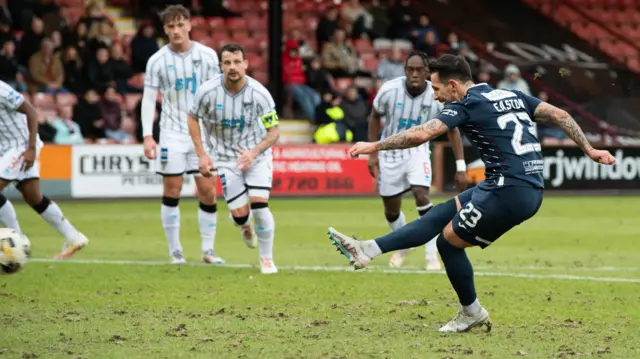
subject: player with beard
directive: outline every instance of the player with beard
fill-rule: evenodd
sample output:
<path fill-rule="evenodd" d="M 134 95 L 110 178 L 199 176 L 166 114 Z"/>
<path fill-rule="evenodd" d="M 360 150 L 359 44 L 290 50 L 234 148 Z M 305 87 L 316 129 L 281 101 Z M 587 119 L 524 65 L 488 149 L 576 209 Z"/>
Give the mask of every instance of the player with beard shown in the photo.
<path fill-rule="evenodd" d="M 261 272 L 265 274 L 277 273 L 277 269 L 273 261 L 273 248 L 275 224 L 273 216 L 268 206 L 268 201 L 272 184 L 272 147 L 279 138 L 279 122 L 273 98 L 264 86 L 254 79 L 246 75 L 248 64 L 245 55 L 245 51 L 239 44 L 227 44 L 220 51 L 222 75 L 208 81 L 197 91 L 193 105 L 189 113 L 189 129 L 199 160 L 199 170 L 204 177 L 212 177 L 216 169 L 219 175 L 225 198 L 234 222 L 240 229 L 245 243 L 250 249 L 258 245 Z M 206 153 L 205 147 L 212 147 L 211 157 Z M 255 220 L 255 231 L 251 221 L 252 216 Z M 204 139 L 201 135 L 201 126 L 204 131 Z"/>

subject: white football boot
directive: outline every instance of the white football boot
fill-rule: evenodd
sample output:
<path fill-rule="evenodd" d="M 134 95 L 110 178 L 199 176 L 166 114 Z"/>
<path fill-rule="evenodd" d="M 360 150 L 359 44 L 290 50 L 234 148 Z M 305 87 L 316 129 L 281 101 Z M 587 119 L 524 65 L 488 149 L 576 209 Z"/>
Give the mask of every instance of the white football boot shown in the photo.
<path fill-rule="evenodd" d="M 349 261 L 351 265 L 353 265 L 356 270 L 365 268 L 371 260 L 364 252 L 362 248 L 362 242 L 354 238 L 345 235 L 337 231 L 330 226 L 327 231 L 332 242 L 336 247 Z"/>
<path fill-rule="evenodd" d="M 278 272 L 278 270 L 273 261 L 271 258 L 261 258 L 260 261 L 260 269 L 262 274 L 274 274 Z"/>
<path fill-rule="evenodd" d="M 252 216 L 250 211 L 249 217 L 244 225 L 238 225 L 233 219 L 233 217 L 230 213 L 230 218 L 231 218 L 235 226 L 240 227 L 240 231 L 244 242 L 248 247 L 253 249 L 257 246 L 258 242 L 258 238 L 257 234 L 254 229 L 252 223 Z"/>
<path fill-rule="evenodd" d="M 415 248 L 411 248 L 409 249 L 404 249 L 396 251 L 392 256 L 389 261 L 389 266 L 395 268 L 399 268 L 403 266 L 406 258 Z"/>
<path fill-rule="evenodd" d="M 88 241 L 87 237 L 83 234 L 78 231 L 75 238 L 66 240 L 63 245 L 61 253 L 55 256 L 55 258 L 60 260 L 69 258 L 74 254 L 88 245 Z"/>
<path fill-rule="evenodd" d="M 454 318 L 446 324 L 439 329 L 440 332 L 466 332 L 476 327 L 486 327 L 485 332 L 491 332 L 492 324 L 489 317 L 489 313 L 483 308 L 475 315 L 472 316 L 465 313 L 461 307 L 458 312 Z"/>
<path fill-rule="evenodd" d="M 434 271 L 441 270 L 442 267 L 440 262 L 437 257 L 433 258 L 426 258 L 426 262 L 425 269 L 428 271 Z"/>
<path fill-rule="evenodd" d="M 186 264 L 186 261 L 182 251 L 174 251 L 171 255 L 171 264 Z"/>
<path fill-rule="evenodd" d="M 205 252 L 203 252 L 202 257 L 204 263 L 217 265 L 221 265 L 226 263 L 226 261 L 220 257 L 216 256 L 214 251 L 213 250 L 209 250 Z"/>

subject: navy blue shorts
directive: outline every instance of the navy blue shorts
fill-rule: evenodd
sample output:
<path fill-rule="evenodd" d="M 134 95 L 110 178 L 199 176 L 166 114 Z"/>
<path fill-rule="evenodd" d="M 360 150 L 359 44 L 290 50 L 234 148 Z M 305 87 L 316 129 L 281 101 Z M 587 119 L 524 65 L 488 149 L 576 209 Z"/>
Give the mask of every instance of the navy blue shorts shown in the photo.
<path fill-rule="evenodd" d="M 511 229 L 535 215 L 541 206 L 543 197 L 543 189 L 528 187 L 507 187 L 488 189 L 477 186 L 458 195 L 462 208 L 457 212 L 452 221 L 454 232 L 462 239 L 472 244 L 485 248 Z"/>

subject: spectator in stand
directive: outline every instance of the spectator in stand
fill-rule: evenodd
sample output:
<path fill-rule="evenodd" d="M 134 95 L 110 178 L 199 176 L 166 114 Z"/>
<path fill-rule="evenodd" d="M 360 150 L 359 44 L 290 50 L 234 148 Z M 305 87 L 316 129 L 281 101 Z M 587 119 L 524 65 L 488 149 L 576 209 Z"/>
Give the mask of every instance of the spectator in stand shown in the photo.
<path fill-rule="evenodd" d="M 111 48 L 111 52 L 110 57 L 108 64 L 112 68 L 114 80 L 116 84 L 117 91 L 122 94 L 126 94 L 128 91 L 128 80 L 133 76 L 133 72 L 129 64 L 124 57 L 122 45 L 119 43 L 114 43 Z"/>
<path fill-rule="evenodd" d="M 353 139 L 353 133 L 348 128 L 344 120 L 344 111 L 339 107 L 340 103 L 340 98 L 335 96 L 332 91 L 327 91 L 322 94 L 322 101 L 316 108 L 315 124 L 317 127 L 313 137 L 316 144 L 326 144 L 344 142 L 351 142 Z"/>
<path fill-rule="evenodd" d="M 54 52 L 53 42 L 50 39 L 46 38 L 42 41 L 40 50 L 30 57 L 28 69 L 29 73 L 29 85 L 31 93 L 42 92 L 53 94 L 68 92 L 63 86 L 64 80 L 64 71 L 62 63 L 60 59 Z"/>
<path fill-rule="evenodd" d="M 335 32 L 339 27 L 338 16 L 338 12 L 337 8 L 333 6 L 330 6 L 326 8 L 324 16 L 320 20 L 317 26 L 316 31 L 316 35 L 318 50 L 322 54 L 324 50 L 324 44 L 331 40 Z"/>
<path fill-rule="evenodd" d="M 504 79 L 498 83 L 498 88 L 510 90 L 517 90 L 522 92 L 527 95 L 531 95 L 530 89 L 526 81 L 523 79 L 521 77 L 519 68 L 514 64 L 509 64 L 505 69 Z"/>
<path fill-rule="evenodd" d="M 367 119 L 369 110 L 364 100 L 359 95 L 359 91 L 354 85 L 348 88 L 345 96 L 340 103 L 340 107 L 344 112 L 344 120 L 347 127 L 354 133 L 354 141 L 367 141 L 368 136 L 367 132 L 368 128 L 368 124 Z"/>
<path fill-rule="evenodd" d="M 59 54 L 61 52 L 63 44 L 62 40 L 62 36 L 60 32 L 56 30 L 51 33 L 50 39 L 52 42 L 55 54 Z"/>
<path fill-rule="evenodd" d="M 94 22 L 93 21 L 93 25 L 89 28 L 89 32 L 88 36 L 89 42 L 88 48 L 91 53 L 95 53 L 100 48 L 105 47 L 109 48 L 112 44 L 114 36 L 116 35 L 115 30 L 109 22 L 105 20 L 106 21 Z"/>
<path fill-rule="evenodd" d="M 100 92 L 104 92 L 108 86 L 110 86 L 114 80 L 114 71 L 109 61 L 109 51 L 107 47 L 100 47 L 96 52 L 96 58 L 88 65 L 87 74 L 90 86 L 96 89 Z"/>
<path fill-rule="evenodd" d="M 482 69 L 483 70 L 480 70 L 476 76 L 476 83 L 486 83 L 493 87 L 495 87 L 494 85 L 494 81 L 492 80 L 490 72 L 486 70 Z"/>
<path fill-rule="evenodd" d="M 94 54 L 89 53 L 88 48 L 88 40 L 87 38 L 88 34 L 88 30 L 85 23 L 78 23 L 74 31 L 70 36 L 67 41 L 67 45 L 70 45 L 76 47 L 78 51 L 80 59 L 85 63 L 91 58 Z"/>
<path fill-rule="evenodd" d="M 403 55 L 401 49 L 397 47 L 392 47 L 390 58 L 381 60 L 378 66 L 377 71 L 377 77 L 381 79 L 384 82 L 395 78 L 400 77 L 405 75 L 404 62 Z"/>
<path fill-rule="evenodd" d="M 412 8 L 410 0 L 400 0 L 390 8 L 390 15 L 391 25 L 387 34 L 387 37 L 394 39 L 404 38 L 409 39 L 410 37 L 410 33 L 414 24 L 414 16 L 415 10 Z"/>
<path fill-rule="evenodd" d="M 314 120 L 316 106 L 320 103 L 320 96 L 317 92 L 307 85 L 307 81 L 303 66 L 303 61 L 300 55 L 298 41 L 291 39 L 286 44 L 282 67 L 283 71 L 283 83 L 290 91 L 293 101 L 297 103 L 302 109 L 307 117 L 312 121 Z"/>
<path fill-rule="evenodd" d="M 307 81 L 307 85 L 317 92 L 322 93 L 332 90 L 331 81 L 331 77 L 327 70 L 323 68 L 320 60 L 318 57 L 314 57 L 311 62 L 306 74 Z"/>
<path fill-rule="evenodd" d="M 141 73 L 145 72 L 148 59 L 159 49 L 155 36 L 155 30 L 152 25 L 142 25 L 136 35 L 132 40 L 131 45 L 131 63 L 134 73 Z"/>
<path fill-rule="evenodd" d="M 449 53 L 456 55 L 458 55 L 462 44 L 461 43 L 458 36 L 455 32 L 450 32 L 447 37 L 447 43 L 449 47 L 450 48 Z"/>
<path fill-rule="evenodd" d="M 418 19 L 418 24 L 412 29 L 411 33 L 411 37 L 415 46 L 421 42 L 425 39 L 425 35 L 427 31 L 432 31 L 434 35 L 437 43 L 439 40 L 439 36 L 437 31 L 435 27 L 431 24 L 430 19 L 427 14 L 422 13 Z"/>
<path fill-rule="evenodd" d="M 54 138 L 56 134 L 56 129 L 51 125 L 50 120 L 47 116 L 39 116 L 38 121 L 38 134 L 41 140 L 45 143 L 52 143 Z"/>
<path fill-rule="evenodd" d="M 96 2 L 90 2 L 85 8 L 84 14 L 80 18 L 78 21 L 78 26 L 80 23 L 84 24 L 89 31 L 95 23 L 99 23 L 108 20 L 102 9 L 100 3 Z"/>
<path fill-rule="evenodd" d="M 303 36 L 301 31 L 298 29 L 292 29 L 289 35 L 289 39 L 295 40 L 298 43 L 299 47 L 300 56 L 304 59 L 308 59 L 313 58 L 316 54 L 313 48 L 307 44 Z"/>
<path fill-rule="evenodd" d="M 372 31 L 373 22 L 373 18 L 361 4 L 359 0 L 349 0 L 342 4 L 340 11 L 341 18 L 351 30 L 351 36 L 355 39 L 361 38 L 363 34 L 365 34 L 372 39 L 379 37 Z"/>
<path fill-rule="evenodd" d="M 58 8 L 46 14 L 42 18 L 44 25 L 44 30 L 45 36 L 51 37 L 51 34 L 55 31 L 59 31 L 63 37 L 68 36 L 71 31 L 71 27 L 67 20 L 67 8 Z"/>
<path fill-rule="evenodd" d="M 0 46 L 1 46 L 7 41 L 13 41 L 15 45 L 17 41 L 11 30 L 11 24 L 10 20 L 1 14 L 0 15 Z"/>
<path fill-rule="evenodd" d="M 36 17 L 34 17 L 31 22 L 31 28 L 26 31 L 23 35 L 21 41 L 21 45 L 19 49 L 19 58 L 20 64 L 24 66 L 28 66 L 29 61 L 32 55 L 36 53 L 40 48 L 42 41 L 45 37 L 44 32 L 44 24 L 42 20 Z"/>
<path fill-rule="evenodd" d="M 427 31 L 424 36 L 424 40 L 416 45 L 416 49 L 425 53 L 430 57 L 437 57 L 437 46 L 438 44 L 435 33 L 432 31 Z"/>
<path fill-rule="evenodd" d="M 109 85 L 106 90 L 102 99 L 99 103 L 101 117 L 104 121 L 104 125 L 103 127 L 105 131 L 106 137 L 118 143 L 127 142 L 130 140 L 130 135 L 122 130 L 123 118 L 124 110 L 118 100 L 118 94 L 115 87 Z"/>
<path fill-rule="evenodd" d="M 73 121 L 73 109 L 71 105 L 59 105 L 57 108 L 57 116 L 50 121 L 50 125 L 55 129 L 55 134 L 53 141 L 55 144 L 68 145 L 84 144 L 84 139 L 79 124 Z"/>
<path fill-rule="evenodd" d="M 468 63 L 469 63 L 471 71 L 472 71 L 472 75 L 474 75 L 479 71 L 480 63 L 478 57 L 470 50 L 468 45 L 464 42 L 462 42 L 458 50 L 458 55 L 463 56 Z"/>
<path fill-rule="evenodd" d="M 368 6 L 365 7 L 368 13 L 371 14 L 373 20 L 371 25 L 373 33 L 383 36 L 387 35 L 390 24 L 388 14 L 388 10 L 386 6 L 382 5 L 380 0 L 371 0 Z"/>
<path fill-rule="evenodd" d="M 102 140 L 106 139 L 105 129 L 104 128 L 105 122 L 102 118 L 99 104 L 100 100 L 98 93 L 94 88 L 89 88 L 83 97 L 79 98 L 73 109 L 73 121 L 77 123 L 80 126 L 83 137 L 91 142 L 98 140 Z"/>
<path fill-rule="evenodd" d="M 11 87 L 16 88 L 17 76 L 20 70 L 18 59 L 15 53 L 16 47 L 14 41 L 10 40 L 6 40 L 2 46 L 2 50 L 0 52 L 0 79 L 10 85 Z"/>
<path fill-rule="evenodd" d="M 323 66 L 335 77 L 351 77 L 357 75 L 359 64 L 359 60 L 354 49 L 346 43 L 346 32 L 342 29 L 336 29 L 330 42 L 325 45 L 322 52 Z"/>
<path fill-rule="evenodd" d="M 64 87 L 69 91 L 77 95 L 82 94 L 86 86 L 86 82 L 84 74 L 83 63 L 76 48 L 72 46 L 67 46 L 64 50 L 61 58 L 62 60 L 64 71 Z"/>

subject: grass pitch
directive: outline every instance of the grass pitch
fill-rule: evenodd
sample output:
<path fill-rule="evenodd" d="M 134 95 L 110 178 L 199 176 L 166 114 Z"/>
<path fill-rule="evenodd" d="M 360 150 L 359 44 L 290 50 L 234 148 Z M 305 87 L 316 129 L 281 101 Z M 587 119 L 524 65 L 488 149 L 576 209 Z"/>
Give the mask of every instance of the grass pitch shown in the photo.
<path fill-rule="evenodd" d="M 262 276 L 257 268 L 258 252 L 246 248 L 221 203 L 216 250 L 231 266 L 209 267 L 200 264 L 200 243 L 196 217 L 197 203 L 182 200 L 182 243 L 191 266 L 170 266 L 159 216 L 159 202 L 60 203 L 66 216 L 91 239 L 88 247 L 67 263 L 49 261 L 58 251 L 63 240 L 26 206 L 17 205 L 18 217 L 33 246 L 34 261 L 16 275 L 0 277 L 0 358 L 507 358 L 512 357 L 545 358 L 575 357 L 640 358 L 640 246 L 639 197 L 548 198 L 537 216 L 505 236 L 487 250 L 472 249 L 468 252 L 477 271 L 477 289 L 481 303 L 490 311 L 494 326 L 490 334 L 475 332 L 464 334 L 439 334 L 437 328 L 453 317 L 457 309 L 455 296 L 444 273 L 423 273 L 424 250 L 413 251 L 405 269 L 392 271 L 387 267 L 388 255 L 374 260 L 375 267 L 362 273 L 344 271 L 347 263 L 332 247 L 325 233 L 327 226 L 368 238 L 388 231 L 379 199 L 273 200 L 271 205 L 276 221 L 275 261 L 281 270 L 277 275 Z M 418 217 L 408 197 L 404 209 L 409 218 Z"/>

